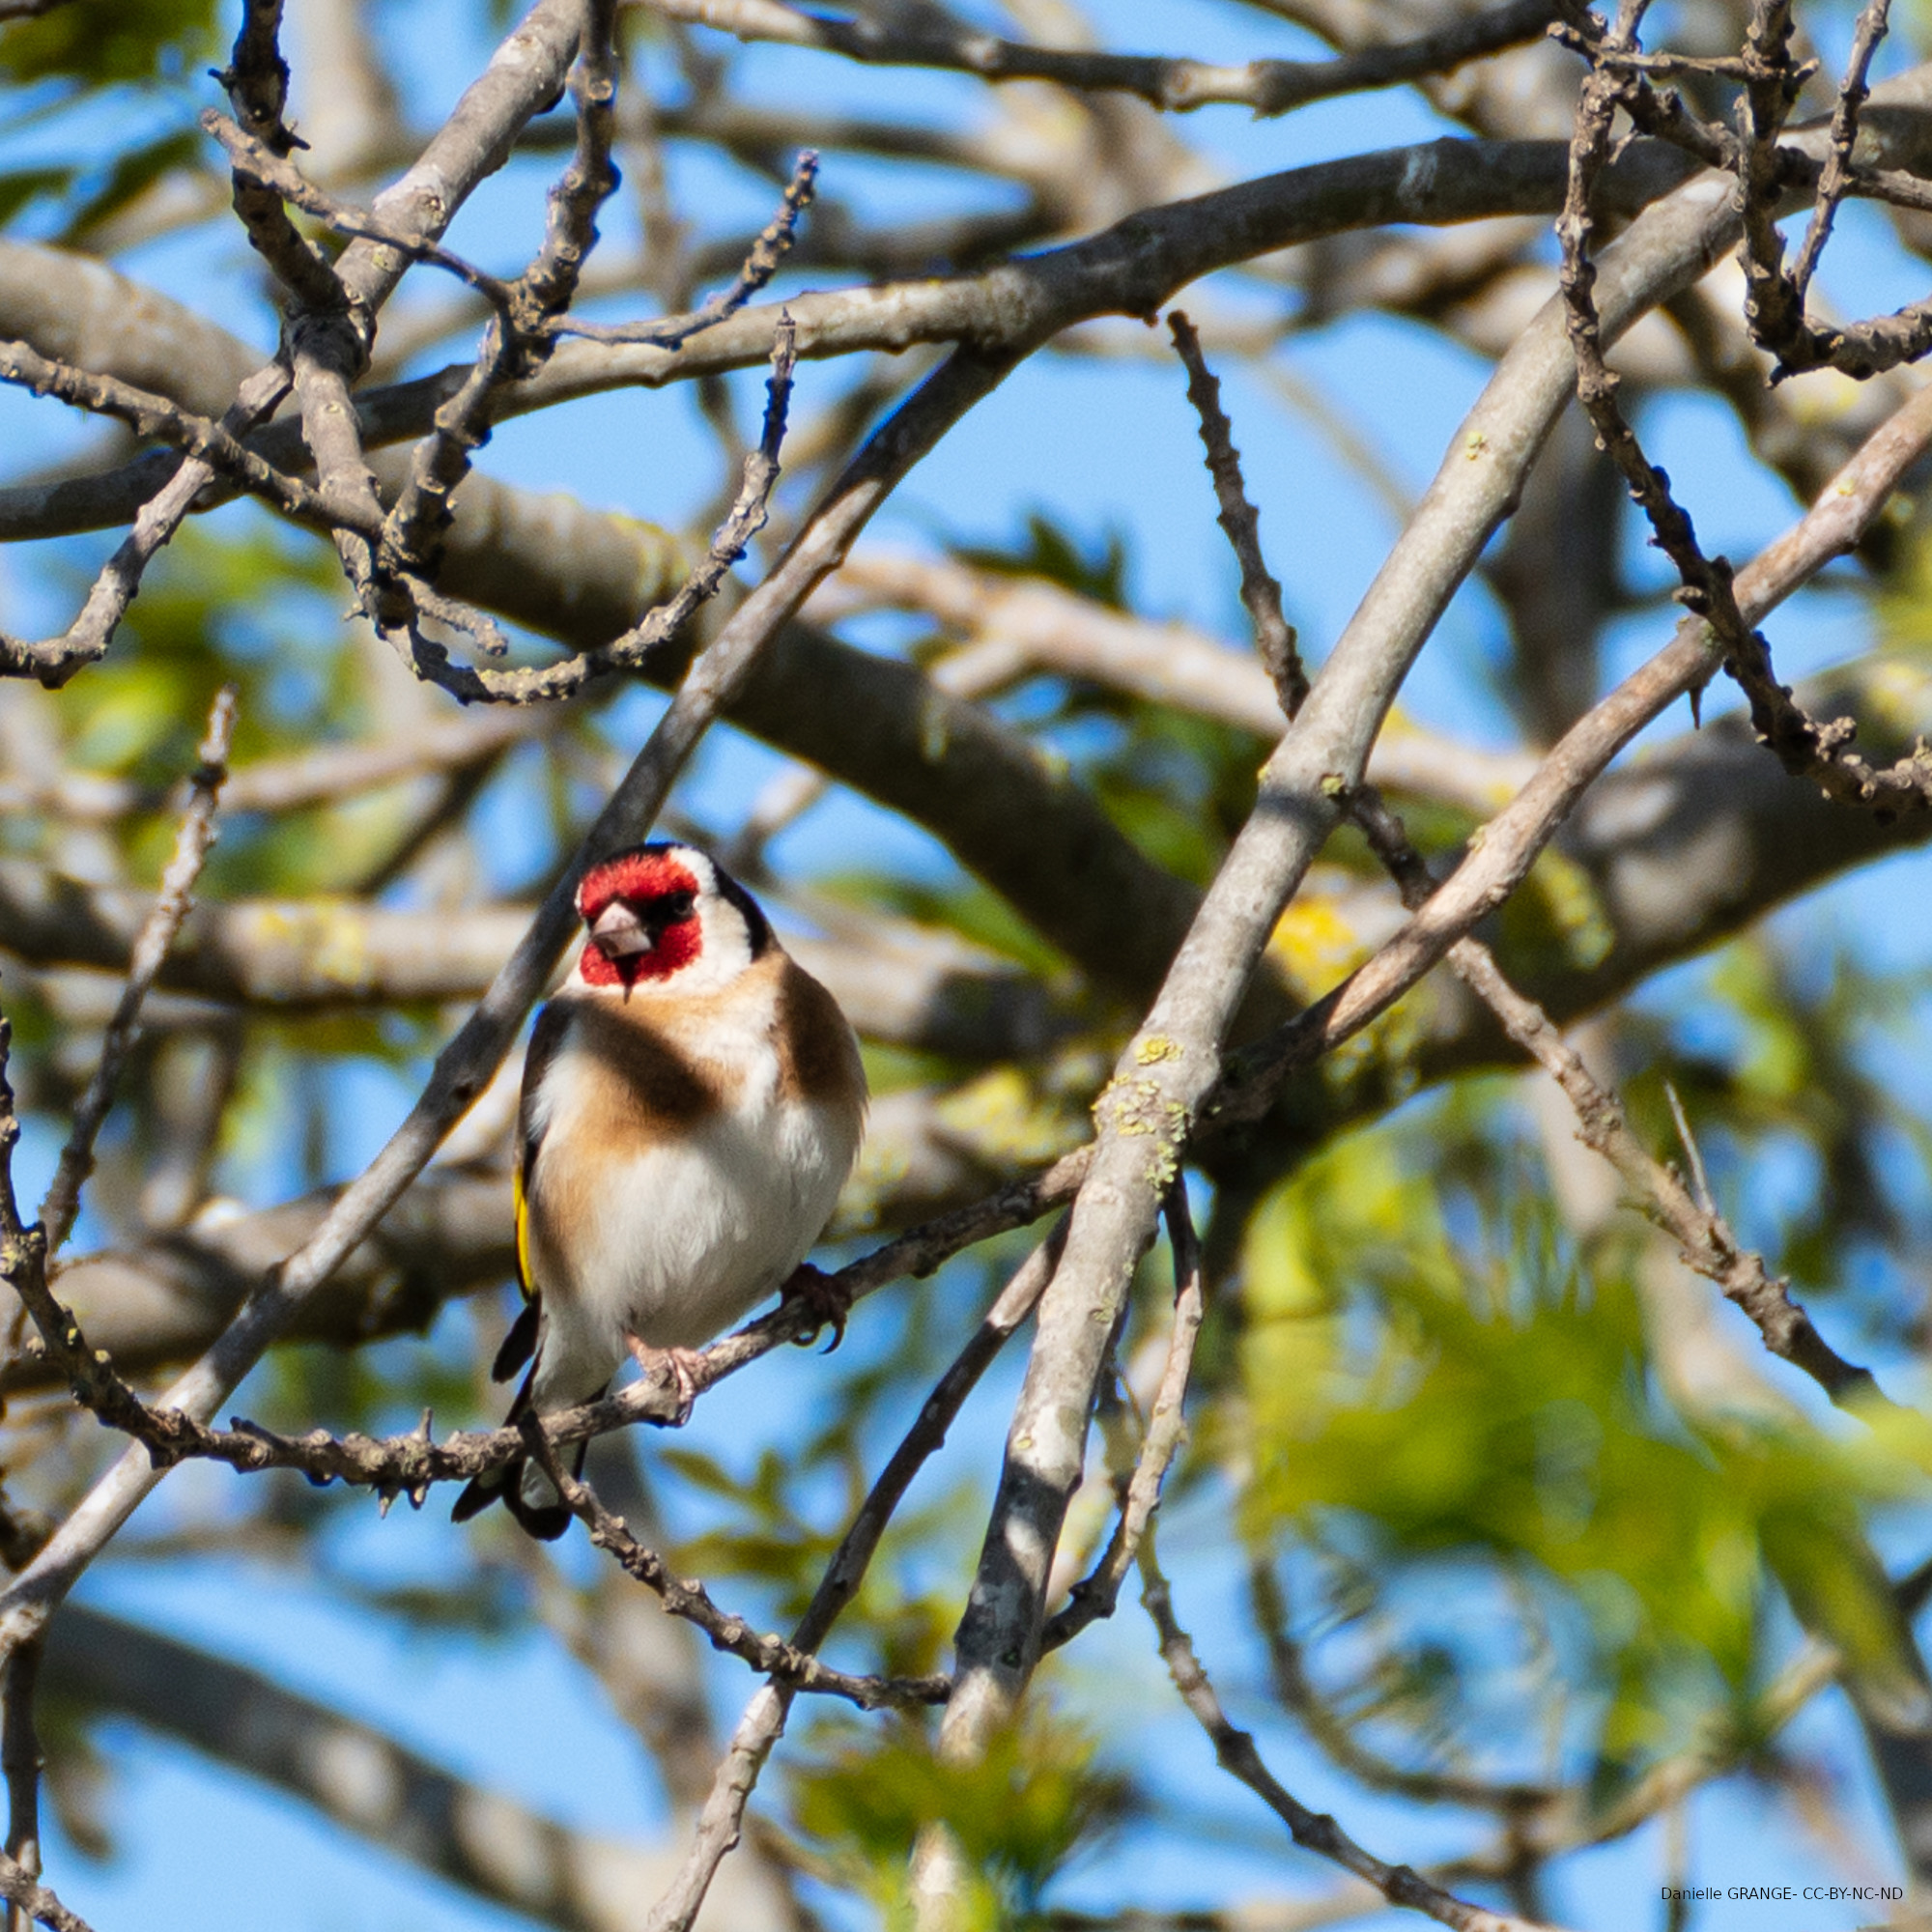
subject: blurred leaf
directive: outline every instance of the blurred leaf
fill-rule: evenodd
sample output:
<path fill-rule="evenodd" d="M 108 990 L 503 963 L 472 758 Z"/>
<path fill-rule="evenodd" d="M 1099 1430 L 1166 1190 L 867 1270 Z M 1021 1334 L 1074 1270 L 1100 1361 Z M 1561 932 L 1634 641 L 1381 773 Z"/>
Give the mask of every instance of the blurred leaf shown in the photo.
<path fill-rule="evenodd" d="M 44 195 L 59 195 L 67 192 L 75 178 L 76 170 L 71 167 L 43 166 L 27 168 L 0 175 L 0 227 L 4 227 L 34 201 Z"/>
<path fill-rule="evenodd" d="M 202 158 L 204 143 L 196 130 L 189 129 L 168 134 L 127 151 L 116 159 L 102 183 L 70 215 L 56 240 L 64 246 L 84 246 L 94 231 L 134 201 L 158 179 L 177 168 L 196 165 Z"/>
<path fill-rule="evenodd" d="M 1861 1613 L 1845 1551 L 1862 1548 L 1859 1506 L 1917 1492 L 1909 1472 L 1875 1447 L 1736 1417 L 1686 1419 L 1664 1406 L 1648 1374 L 1641 1303 L 1629 1280 L 1569 1263 L 1540 1196 L 1521 1197 L 1505 1216 L 1510 1245 L 1499 1255 L 1473 1255 L 1451 1236 L 1425 1169 L 1404 1163 L 1387 1132 L 1359 1136 L 1274 1190 L 1251 1220 L 1244 1259 L 1246 1440 L 1254 1470 L 1242 1507 L 1247 1535 L 1265 1544 L 1336 1511 L 1358 1527 L 1373 1569 L 1391 1577 L 1471 1556 L 1532 1570 L 1572 1599 L 1612 1698 L 1602 1714 L 1601 1747 L 1612 1756 L 1663 1742 L 1665 1711 L 1699 1668 L 1738 1694 L 1755 1678 L 1768 1566 L 1796 1575 L 1785 1549 L 1804 1550 L 1845 1619 Z"/>
<path fill-rule="evenodd" d="M 1125 1818 L 1134 1804 L 1129 1780 L 1099 1766 L 1095 1744 L 1083 1730 L 1045 1712 L 1037 1701 L 1024 1722 L 995 1734 L 977 1764 L 942 1761 L 925 1730 L 897 1719 L 882 1734 L 838 1723 L 822 1727 L 839 1741 L 791 1776 L 792 1809 L 800 1832 L 823 1844 L 896 1924 L 904 1920 L 906 1874 L 921 1831 L 937 1822 L 950 1828 L 975 1887 L 961 1923 L 988 1931 L 1025 1921 L 1037 1911 L 1044 1888 L 1073 1855 Z"/>
<path fill-rule="evenodd" d="M 13 23 L 0 32 L 0 71 L 22 82 L 61 76 L 94 84 L 149 80 L 179 72 L 216 56 L 213 0 L 68 0 L 38 19 Z"/>
<path fill-rule="evenodd" d="M 1024 535 L 1006 546 L 949 545 L 950 554 L 978 568 L 1007 576 L 1040 578 L 1116 610 L 1124 609 L 1128 557 L 1124 534 L 1111 526 L 1097 541 L 1084 543 L 1042 510 L 1027 513 Z"/>

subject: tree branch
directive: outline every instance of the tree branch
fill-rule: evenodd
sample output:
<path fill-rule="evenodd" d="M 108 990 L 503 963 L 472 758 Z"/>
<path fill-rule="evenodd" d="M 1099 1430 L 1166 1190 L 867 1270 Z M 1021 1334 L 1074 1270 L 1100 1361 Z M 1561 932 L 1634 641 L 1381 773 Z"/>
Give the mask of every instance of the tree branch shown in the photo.
<path fill-rule="evenodd" d="M 1277 116 L 1317 100 L 1452 71 L 1466 63 L 1541 38 L 1554 12 L 1548 0 L 1516 0 L 1405 42 L 1370 47 L 1336 59 L 1312 62 L 1266 59 L 1223 66 L 1183 58 L 1041 47 L 953 28 L 943 14 L 932 26 L 922 16 L 808 14 L 777 0 L 648 0 L 652 11 L 666 17 L 712 27 L 746 42 L 775 42 L 821 48 L 866 64 L 916 66 L 965 72 L 989 81 L 1044 80 L 1077 91 L 1129 93 L 1163 110 L 1184 112 L 1216 102 L 1245 105 L 1261 117 Z"/>

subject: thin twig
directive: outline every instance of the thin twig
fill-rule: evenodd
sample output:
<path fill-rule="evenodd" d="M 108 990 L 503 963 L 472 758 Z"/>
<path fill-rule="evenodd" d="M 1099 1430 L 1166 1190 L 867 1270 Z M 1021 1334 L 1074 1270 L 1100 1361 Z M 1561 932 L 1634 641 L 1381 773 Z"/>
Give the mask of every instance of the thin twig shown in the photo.
<path fill-rule="evenodd" d="M 373 242 L 454 275 L 500 311 L 510 307 L 512 287 L 433 241 L 415 239 L 326 192 L 303 176 L 298 168 L 218 110 L 207 109 L 199 117 L 200 128 L 222 147 L 236 175 L 310 214 L 337 234 Z"/>
<path fill-rule="evenodd" d="M 1812 276 L 1832 230 L 1838 203 L 1850 185 L 1861 108 L 1868 96 L 1867 78 L 1873 57 L 1887 30 L 1889 0 L 1867 0 L 1858 18 L 1852 49 L 1834 105 L 1830 148 L 1816 191 L 1815 205 L 1791 282 L 1802 310 Z"/>
<path fill-rule="evenodd" d="M 1306 697 L 1310 684 L 1297 653 L 1295 633 L 1283 614 L 1281 585 L 1267 569 L 1260 545 L 1258 513 L 1247 497 L 1231 424 L 1219 402 L 1219 384 L 1207 367 L 1198 336 L 1184 311 L 1174 310 L 1168 319 L 1174 344 L 1189 374 L 1188 397 L 1195 409 L 1219 508 L 1218 520 L 1235 553 L 1240 572 L 1240 598 L 1252 624 L 1257 649 L 1288 719 L 1292 721 Z"/>
<path fill-rule="evenodd" d="M 650 344 L 673 349 L 737 312 L 771 281 L 794 245 L 799 224 L 814 197 L 819 156 L 808 149 L 798 155 L 779 211 L 755 240 L 731 283 L 690 313 L 633 324 L 608 325 L 587 324 L 560 314 L 543 325 L 550 333 L 611 344 Z"/>
<path fill-rule="evenodd" d="M 1158 1634 L 1161 1654 L 1179 1694 L 1214 1746 L 1217 1762 L 1263 1800 L 1285 1822 L 1295 1843 L 1338 1864 L 1376 1888 L 1390 1904 L 1414 1910 L 1460 1932 L 1539 1932 L 1529 1921 L 1492 1912 L 1459 1898 L 1425 1880 L 1408 1865 L 1386 1863 L 1352 1840 L 1330 1816 L 1313 1812 L 1293 1797 L 1266 1767 L 1251 1734 L 1237 1728 L 1228 1718 L 1188 1636 L 1175 1616 L 1170 1588 L 1158 1565 L 1154 1537 L 1144 1538 L 1139 1554 L 1143 1603 Z"/>
<path fill-rule="evenodd" d="M 148 563 L 168 542 L 216 471 L 213 463 L 199 453 L 183 462 L 138 508 L 131 530 L 99 572 L 77 616 L 63 636 L 37 643 L 0 636 L 0 675 L 28 675 L 56 690 L 84 667 L 101 659 L 138 591 Z M 222 435 L 239 440 L 267 419 L 290 391 L 292 372 L 277 358 L 245 381 L 217 427 Z"/>
<path fill-rule="evenodd" d="M 215 811 L 235 724 L 237 701 L 235 687 L 224 686 L 213 701 L 171 859 L 163 874 L 156 899 L 135 942 L 124 989 L 103 1037 L 99 1061 L 74 1114 L 71 1128 L 40 1210 L 47 1263 L 57 1258 L 76 1216 L 82 1188 L 93 1170 L 95 1142 L 112 1104 L 123 1067 L 138 1035 L 141 1007 L 192 903 L 192 892 L 215 837 Z"/>
<path fill-rule="evenodd" d="M 557 1489 L 565 1506 L 585 1524 L 594 1547 L 609 1551 L 626 1572 L 657 1595 L 667 1613 L 695 1624 L 716 1649 L 735 1656 L 791 1690 L 842 1696 L 864 1709 L 917 1707 L 944 1702 L 952 1689 L 945 1675 L 904 1679 L 873 1675 L 857 1676 L 829 1668 L 797 1643 L 758 1633 L 742 1618 L 720 1609 L 699 1581 L 676 1577 L 657 1551 L 637 1541 L 622 1519 L 610 1512 L 589 1486 L 562 1468 L 540 1427 L 526 1427 L 525 1435 L 531 1452 Z"/>
<path fill-rule="evenodd" d="M 325 530 L 354 514 L 300 479 L 286 474 L 247 446 L 226 424 L 198 414 L 148 390 L 39 355 L 24 342 L 0 343 L 0 382 L 24 387 L 39 395 L 52 395 L 71 406 L 125 422 L 140 437 L 156 439 L 207 465 L 209 469 L 268 501 L 286 514 Z"/>
<path fill-rule="evenodd" d="M 1037 46 L 953 27 L 936 8 L 933 16 L 863 14 L 845 17 L 754 0 L 649 0 L 656 13 L 730 32 L 742 40 L 780 41 L 819 47 L 867 64 L 922 66 L 966 72 L 990 81 L 1043 80 L 1075 90 L 1129 93 L 1163 110 L 1184 112 L 1215 102 L 1247 105 L 1259 116 L 1272 116 L 1337 95 L 1430 77 L 1541 37 L 1555 9 L 1550 0 L 1513 0 L 1409 41 L 1367 47 L 1330 60 L 1308 62 L 1267 59 L 1223 66 L 1185 58 Z"/>
<path fill-rule="evenodd" d="M 1415 916 L 1342 984 L 1271 1035 L 1228 1056 L 1219 1087 L 1205 1107 L 1207 1131 L 1236 1132 L 1267 1113 L 1286 1081 L 1379 1016 L 1520 884 L 1539 854 L 1614 756 L 1652 720 L 1709 679 L 1719 666 L 1721 647 L 1702 619 L 1686 616 L 1670 642 L 1577 721 L 1549 753 L 1513 801 L 1484 826 L 1454 873 Z M 1737 579 L 1738 605 L 1755 622 L 1861 540 L 1913 464 L 1932 445 L 1932 384 L 1910 395 L 1826 487 L 1804 518 L 1767 547 Z"/>
<path fill-rule="evenodd" d="M 780 455 L 785 429 L 795 360 L 795 329 L 789 316 L 781 312 L 772 349 L 766 409 L 759 445 L 747 456 L 739 494 L 706 552 L 670 599 L 648 612 L 637 626 L 608 644 L 546 668 L 501 671 L 452 665 L 441 647 L 416 634 L 411 638 L 411 661 L 418 675 L 436 683 L 467 701 L 525 704 L 552 701 L 573 694 L 597 678 L 636 670 L 678 639 L 696 612 L 714 596 L 768 518 L 770 497 L 781 473 Z"/>
<path fill-rule="evenodd" d="M 43 1639 L 37 1639 L 17 1649 L 0 1668 L 0 1771 L 4 1771 L 8 1793 L 9 1825 L 6 1855 L 26 1878 L 37 1881 L 42 1871 L 40 1787 L 43 1759 L 35 1719 L 36 1690 L 44 1648 Z M 8 1932 L 26 1932 L 33 1916 L 25 1905 L 9 1899 Z"/>
<path fill-rule="evenodd" d="M 1747 695 L 1755 728 L 1789 773 L 1818 782 L 1827 797 L 1889 820 L 1904 810 L 1932 808 L 1932 755 L 1923 747 L 1881 771 L 1848 750 L 1857 727 L 1846 718 L 1822 725 L 1809 718 L 1776 677 L 1768 644 L 1741 614 L 1728 559 L 1704 555 L 1689 515 L 1671 495 L 1668 474 L 1649 462 L 1617 400 L 1619 380 L 1606 366 L 1592 290 L 1596 272 L 1587 248 L 1594 223 L 1590 209 L 1598 178 L 1608 157 L 1610 122 L 1629 83 L 1612 70 L 1599 66 L 1583 81 L 1571 149 L 1569 190 L 1558 229 L 1563 253 L 1560 278 L 1580 404 L 1681 579 L 1680 602 L 1708 621 L 1724 651 L 1724 668 Z M 1788 103 L 1790 21 L 1786 0 L 1758 0 L 1748 43 L 1762 71 L 1747 92 L 1753 133 L 1740 165 L 1747 261 L 1755 301 L 1765 309 L 1790 293 L 1776 260 L 1782 246 L 1774 219 L 1781 180 L 1775 140 Z M 1610 46 L 1632 45 L 1645 0 L 1626 0 Z"/>
<path fill-rule="evenodd" d="M 612 43 L 616 0 L 588 0 L 573 82 L 578 107 L 578 139 L 572 158 L 549 198 L 545 237 L 536 256 L 517 282 L 498 289 L 502 298 L 466 381 L 436 412 L 434 428 L 413 452 L 408 478 L 387 519 L 378 559 L 379 570 L 390 578 L 419 572 L 433 576 L 442 532 L 450 522 L 449 497 L 469 472 L 472 452 L 490 436 L 500 392 L 508 383 L 535 375 L 554 346 L 541 326 L 570 308 L 584 262 L 597 242 L 596 213 L 619 182 L 611 157 L 617 69 Z"/>
<path fill-rule="evenodd" d="M 283 124 L 291 73 L 277 43 L 284 0 L 244 0 L 242 21 L 232 49 L 230 67 L 213 74 L 235 103 L 252 137 L 277 156 L 307 146 Z"/>
<path fill-rule="evenodd" d="M 37 1883 L 36 1878 L 10 1858 L 0 1855 L 0 1892 L 15 1910 L 24 1911 L 33 1921 L 50 1928 L 50 1932 L 93 1932 L 86 1921 L 64 1905 L 52 1891 Z"/>
<path fill-rule="evenodd" d="M 1509 984 L 1486 948 L 1466 939 L 1450 955 L 1457 972 L 1491 1007 L 1512 1038 L 1555 1077 L 1578 1114 L 1578 1138 L 1609 1161 L 1635 1191 L 1644 1212 L 1678 1239 L 1684 1263 L 1718 1285 L 1757 1325 L 1767 1350 L 1808 1374 L 1835 1404 L 1869 1421 L 1883 1414 L 1923 1434 L 1924 1417 L 1886 1397 L 1868 1369 L 1845 1360 L 1825 1341 L 1783 1279 L 1770 1274 L 1760 1254 L 1742 1248 L 1724 1218 L 1694 1201 L 1676 1173 L 1653 1157 L 1628 1126 L 1618 1097 L 1598 1084 L 1539 1008 Z"/>
<path fill-rule="evenodd" d="M 135 940 L 124 989 L 104 1034 L 99 1061 L 79 1104 L 35 1226 L 21 1223 L 12 1175 L 12 1154 L 20 1132 L 7 1068 L 12 1025 L 0 1014 L 0 1279 L 12 1288 L 36 1326 L 42 1348 L 79 1402 L 104 1422 L 145 1442 L 156 1440 L 162 1425 L 116 1372 L 106 1351 L 91 1349 L 71 1312 L 58 1301 L 48 1284 L 48 1268 L 74 1223 L 82 1188 L 94 1166 L 94 1144 L 113 1101 L 120 1076 L 138 1034 L 141 1008 L 191 904 L 191 893 L 214 838 L 214 813 L 235 721 L 234 688 L 224 687 L 213 703 L 173 855 L 163 874 L 160 890 Z"/>
<path fill-rule="evenodd" d="M 1513 987 L 1486 945 L 1464 936 L 1447 951 L 1456 975 L 1489 1007 L 1510 1038 L 1555 1078 L 1578 1115 L 1578 1139 L 1609 1161 L 1634 1191 L 1640 1209 L 1678 1240 L 1684 1263 L 1718 1285 L 1757 1325 L 1767 1350 L 1811 1376 L 1835 1404 L 1868 1420 L 1882 1414 L 1924 1432 L 1925 1418 L 1887 1398 L 1868 1369 L 1844 1360 L 1826 1343 L 1782 1278 L 1770 1275 L 1760 1255 L 1745 1249 L 1708 1200 L 1694 1200 L 1677 1173 L 1651 1155 L 1628 1125 L 1618 1096 L 1599 1084 L 1537 1004 Z M 1369 787 L 1361 787 L 1349 800 L 1349 810 L 1414 910 L 1429 904 L 1435 883 L 1398 820 Z"/>
<path fill-rule="evenodd" d="M 1715 1212 L 1715 1208 L 1702 1156 L 1674 1083 L 1666 1080 L 1664 1090 L 1681 1145 L 1689 1161 L 1698 1206 L 1706 1212 Z"/>

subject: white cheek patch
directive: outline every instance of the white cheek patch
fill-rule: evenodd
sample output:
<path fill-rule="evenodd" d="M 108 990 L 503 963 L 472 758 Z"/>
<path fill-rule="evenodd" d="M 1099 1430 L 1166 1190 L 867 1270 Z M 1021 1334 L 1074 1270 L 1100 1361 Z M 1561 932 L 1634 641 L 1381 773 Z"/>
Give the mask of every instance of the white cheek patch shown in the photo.
<path fill-rule="evenodd" d="M 742 914 L 721 895 L 708 892 L 699 898 L 697 909 L 701 941 L 696 957 L 654 984 L 697 993 L 720 991 L 732 982 L 752 962 L 750 937 Z"/>

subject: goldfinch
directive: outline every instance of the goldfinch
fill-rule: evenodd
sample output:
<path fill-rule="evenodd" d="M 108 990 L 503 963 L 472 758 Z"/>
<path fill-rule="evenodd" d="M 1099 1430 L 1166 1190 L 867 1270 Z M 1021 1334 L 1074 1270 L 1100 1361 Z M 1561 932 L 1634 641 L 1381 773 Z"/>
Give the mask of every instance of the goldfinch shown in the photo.
<path fill-rule="evenodd" d="M 692 1352 L 792 1279 L 828 1220 L 858 1151 L 867 1094 L 854 1033 L 829 991 L 786 955 L 753 898 L 700 850 L 662 841 L 628 850 L 588 869 L 576 895 L 586 939 L 567 980 L 537 1016 L 524 1067 L 514 1176 L 519 1275 L 526 1302 L 493 1365 L 498 1381 L 530 1365 L 508 1417 L 557 1412 L 599 1397 L 628 1351 L 648 1371 L 668 1364 L 690 1408 Z M 561 1536 L 569 1516 L 542 1470 L 519 1462 L 470 1482 L 452 1510 L 459 1522 L 500 1498 L 533 1536 Z"/>

